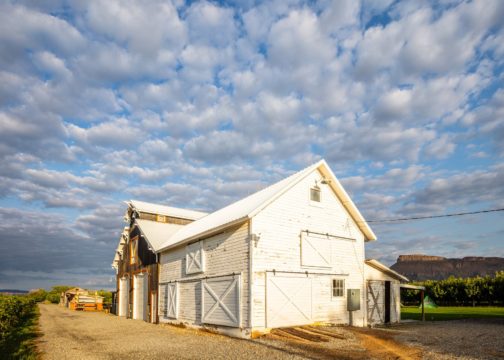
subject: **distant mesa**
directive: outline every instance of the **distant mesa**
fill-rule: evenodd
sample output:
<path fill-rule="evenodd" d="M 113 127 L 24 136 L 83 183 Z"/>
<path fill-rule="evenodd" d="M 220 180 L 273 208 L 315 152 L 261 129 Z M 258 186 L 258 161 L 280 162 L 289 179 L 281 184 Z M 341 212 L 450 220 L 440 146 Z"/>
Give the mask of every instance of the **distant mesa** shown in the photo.
<path fill-rule="evenodd" d="M 0 289 L 0 294 L 15 295 L 27 294 L 29 292 L 25 290 L 9 289 Z"/>
<path fill-rule="evenodd" d="M 412 254 L 410 255 L 400 255 L 395 264 L 390 267 L 413 281 L 435 280 L 445 279 L 451 276 L 466 278 L 468 277 L 483 276 L 489 275 L 494 276 L 496 271 L 504 271 L 504 258 L 498 257 L 482 257 L 470 256 L 461 258 L 447 258 L 443 257 L 418 254 Z"/>

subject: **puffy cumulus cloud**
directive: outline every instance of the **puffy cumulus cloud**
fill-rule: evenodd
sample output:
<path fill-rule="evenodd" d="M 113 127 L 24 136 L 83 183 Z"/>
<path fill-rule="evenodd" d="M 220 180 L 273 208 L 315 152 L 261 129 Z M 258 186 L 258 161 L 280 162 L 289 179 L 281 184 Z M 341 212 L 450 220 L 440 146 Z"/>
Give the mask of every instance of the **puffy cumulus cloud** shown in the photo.
<path fill-rule="evenodd" d="M 504 88 L 499 88 L 490 99 L 480 106 L 466 113 L 461 119 L 461 123 L 465 126 L 469 127 L 476 137 L 484 134 L 492 139 L 493 148 L 502 156 L 504 153 L 504 145 L 502 141 L 504 137 Z"/>
<path fill-rule="evenodd" d="M 447 158 L 455 151 L 456 145 L 451 138 L 449 134 L 444 134 L 439 137 L 428 144 L 424 152 L 426 156 L 441 159 Z"/>
<path fill-rule="evenodd" d="M 95 84 L 108 86 L 111 83 L 119 83 L 147 79 L 154 81 L 160 78 L 168 78 L 174 74 L 177 60 L 177 57 L 170 48 L 161 49 L 157 53 L 147 57 L 141 54 L 132 52 L 114 43 L 99 43 L 95 42 L 89 46 L 88 50 L 77 57 L 74 61 L 74 65 L 82 75 L 81 82 L 91 82 Z"/>
<path fill-rule="evenodd" d="M 65 130 L 61 123 L 61 119 L 56 115 L 49 113 L 38 113 L 32 112 L 28 109 L 16 109 L 13 111 L 0 111 L 0 153 L 2 157 L 19 153 L 27 153 L 43 159 L 54 159 L 58 161 L 68 161 L 74 158 L 68 145 L 61 141 L 65 134 Z"/>
<path fill-rule="evenodd" d="M 35 54 L 34 57 L 34 62 L 37 67 L 41 70 L 50 74 L 58 78 L 68 78 L 72 76 L 72 74 L 66 66 L 65 61 L 59 58 L 52 53 L 47 51 L 43 51 Z"/>
<path fill-rule="evenodd" d="M 187 9 L 185 20 L 187 21 L 191 43 L 221 47 L 225 47 L 231 44 L 237 34 L 238 30 L 235 23 L 234 16 L 234 10 L 231 8 L 222 7 L 207 1 L 195 2 Z"/>
<path fill-rule="evenodd" d="M 248 140 L 243 134 L 233 131 L 214 131 L 207 135 L 193 138 L 186 143 L 184 150 L 188 157 L 192 159 L 213 163 L 224 163 L 238 159 L 245 159 L 251 156 L 256 156 L 260 157 L 272 152 L 275 150 L 274 144 L 266 142 L 258 143 Z"/>
<path fill-rule="evenodd" d="M 169 1 L 151 1 L 147 3 L 140 1 L 130 0 L 126 1 L 108 1 L 104 3 L 97 1 L 84 2 L 83 15 L 85 24 L 90 30 L 122 45 L 134 52 L 147 56 L 156 56 L 163 48 L 174 49 L 183 47 L 185 43 L 187 30 L 184 22 L 179 18 L 177 8 Z"/>
<path fill-rule="evenodd" d="M 493 167 L 487 170 L 481 170 L 465 173 L 461 173 L 446 177 L 433 179 L 428 185 L 413 192 L 410 197 L 404 208 L 409 211 L 414 211 L 419 206 L 429 205 L 445 207 L 462 206 L 468 206 L 476 203 L 489 204 L 492 206 L 503 206 L 504 190 L 502 186 L 502 179 L 504 175 L 504 166 L 500 164 Z"/>
<path fill-rule="evenodd" d="M 120 118 L 114 120 L 97 124 L 88 128 L 80 127 L 73 124 L 67 124 L 67 130 L 70 137 L 80 144 L 91 147 L 95 146 L 106 147 L 128 147 L 140 143 L 144 134 L 142 130 L 134 126 L 131 122 L 124 118 Z"/>
<path fill-rule="evenodd" d="M 389 125 L 378 130 L 370 124 L 360 124 L 354 119 L 336 119 L 332 118 L 328 122 L 326 138 L 323 141 L 323 145 L 327 147 L 327 157 L 333 161 L 357 160 L 368 159 L 386 161 L 400 161 L 415 162 L 419 159 L 422 148 L 424 144 L 434 139 L 436 135 L 435 131 L 422 128 L 404 128 L 400 125 Z"/>
<path fill-rule="evenodd" d="M 442 213 L 456 207 L 482 208 L 499 203 L 503 129 L 502 55 L 503 7 L 500 1 L 447 3 L 376 1 L 327 1 L 311 2 L 275 0 L 259 3 L 248 1 L 242 3 L 139 1 L 78 2 L 25 0 L 0 4 L 0 172 L 0 207 L 29 219 L 25 233 L 15 231 L 20 222 L 6 216 L 7 232 L 20 241 L 12 250 L 20 253 L 22 246 L 33 246 L 35 228 L 41 228 L 42 238 L 49 240 L 40 257 L 49 262 L 84 251 L 80 244 L 96 244 L 100 255 L 89 259 L 86 266 L 106 275 L 98 275 L 62 260 L 60 266 L 84 283 L 105 284 L 114 243 L 120 230 L 124 199 L 134 198 L 176 206 L 214 210 L 258 190 L 319 159 L 326 158 L 367 217 L 378 219 L 401 215 Z M 402 229 L 376 224 L 380 238 L 386 238 L 383 249 L 399 252 L 423 237 L 435 244 L 417 251 L 434 251 L 446 234 L 413 226 Z M 56 276 L 48 265 L 30 269 L 28 262 L 15 267 L 10 262 L 1 275 L 22 278 L 25 284 L 68 278 Z M 471 246 L 478 235 L 458 234 L 468 245 L 454 239 L 446 242 L 446 251 L 477 251 Z M 59 229 L 58 244 L 72 243 L 68 248 L 52 250 L 51 228 Z M 471 194 L 473 204 L 457 201 L 456 192 Z M 497 239 L 500 230 L 489 224 L 488 238 Z M 488 189 L 488 197 L 476 190 Z"/>
<path fill-rule="evenodd" d="M 9 2 L 3 2 L 0 5 L 0 43 L 3 49 L 0 55 L 0 63 L 3 69 L 9 69 L 14 70 L 22 68 L 29 68 L 29 59 L 26 58 L 26 49 L 43 51 L 50 49 L 58 54 L 65 55 L 70 55 L 84 48 L 87 42 L 83 35 L 73 26 L 63 19 L 48 14 L 33 10 L 24 6 L 12 4 Z"/>
<path fill-rule="evenodd" d="M 410 8 L 402 13 L 399 9 L 400 17 L 382 27 L 378 26 L 371 27 L 365 32 L 363 40 L 357 47 L 358 56 L 356 70 L 357 75 L 361 78 L 369 78 L 375 76 L 382 70 L 392 69 L 399 76 L 407 78 L 414 74 L 429 73 L 441 73 L 461 71 L 474 56 L 480 41 L 489 33 L 490 29 L 502 19 L 504 8 L 500 1 L 493 1 L 486 4 L 475 2 L 457 4 L 438 15 L 431 8 L 419 5 L 419 8 Z"/>
<path fill-rule="evenodd" d="M 341 30 L 341 28 L 352 26 L 359 26 L 359 21 L 360 3 L 355 1 L 348 0 L 346 1 L 323 1 L 318 4 L 322 10 L 320 17 L 321 22 L 324 32 L 334 34 Z"/>
<path fill-rule="evenodd" d="M 268 58 L 274 66 L 292 68 L 298 67 L 306 65 L 311 66 L 319 66 L 331 60 L 335 54 L 335 45 L 321 30 L 318 17 L 311 11 L 307 8 L 300 10 L 293 10 L 287 17 L 280 20 L 273 25 L 268 38 Z"/>

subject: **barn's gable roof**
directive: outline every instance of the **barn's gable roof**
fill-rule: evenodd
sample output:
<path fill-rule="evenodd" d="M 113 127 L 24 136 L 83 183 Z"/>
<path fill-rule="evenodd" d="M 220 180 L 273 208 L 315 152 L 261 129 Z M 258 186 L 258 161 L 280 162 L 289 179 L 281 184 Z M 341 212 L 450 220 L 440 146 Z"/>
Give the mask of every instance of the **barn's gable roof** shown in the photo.
<path fill-rule="evenodd" d="M 178 218 L 192 220 L 197 220 L 207 215 L 207 213 L 199 211 L 184 209 L 151 203 L 135 200 L 131 200 L 126 203 L 132 208 L 137 211 L 142 212 L 153 214 L 168 216 Z"/>
<path fill-rule="evenodd" d="M 171 237 L 167 237 L 160 250 L 162 251 L 199 238 L 205 237 L 229 227 L 230 226 L 244 222 L 254 216 L 303 179 L 314 171 L 318 169 L 326 179 L 329 186 L 331 187 L 363 233 L 367 241 L 376 240 L 376 236 L 366 222 L 357 208 L 331 170 L 324 159 L 268 187 L 197 220 L 183 227 Z"/>

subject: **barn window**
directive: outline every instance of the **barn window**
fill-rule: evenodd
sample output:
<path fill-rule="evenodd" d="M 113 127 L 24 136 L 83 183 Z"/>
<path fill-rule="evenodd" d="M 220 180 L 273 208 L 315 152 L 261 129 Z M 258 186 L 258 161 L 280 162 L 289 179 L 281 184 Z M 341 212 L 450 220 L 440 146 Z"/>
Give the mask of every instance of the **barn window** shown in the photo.
<path fill-rule="evenodd" d="M 343 279 L 333 279 L 332 282 L 332 296 L 335 297 L 342 297 L 344 296 L 345 286 L 345 280 Z"/>
<path fill-rule="evenodd" d="M 310 200 L 315 202 L 319 202 L 321 201 L 320 194 L 320 188 L 317 186 L 316 186 L 310 189 Z"/>
<path fill-rule="evenodd" d="M 137 263 L 138 251 L 138 237 L 134 237 L 136 238 L 131 239 L 130 244 L 130 264 L 135 264 Z"/>

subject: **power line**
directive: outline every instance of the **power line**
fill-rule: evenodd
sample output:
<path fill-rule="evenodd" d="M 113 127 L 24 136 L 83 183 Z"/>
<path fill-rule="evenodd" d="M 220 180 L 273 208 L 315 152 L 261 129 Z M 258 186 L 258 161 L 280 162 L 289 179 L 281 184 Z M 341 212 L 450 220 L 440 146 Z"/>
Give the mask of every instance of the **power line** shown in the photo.
<path fill-rule="evenodd" d="M 437 215 L 427 216 L 423 216 L 404 218 L 391 219 L 375 220 L 370 220 L 366 222 L 370 223 L 380 223 L 400 221 L 404 221 L 417 220 L 437 218 L 451 217 L 469 215 L 487 213 L 495 212 L 504 211 L 504 208 L 500 208 L 498 209 L 494 209 L 484 210 L 469 212 L 456 213 Z"/>

